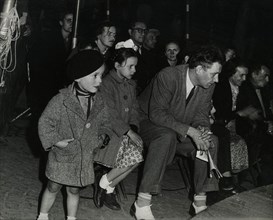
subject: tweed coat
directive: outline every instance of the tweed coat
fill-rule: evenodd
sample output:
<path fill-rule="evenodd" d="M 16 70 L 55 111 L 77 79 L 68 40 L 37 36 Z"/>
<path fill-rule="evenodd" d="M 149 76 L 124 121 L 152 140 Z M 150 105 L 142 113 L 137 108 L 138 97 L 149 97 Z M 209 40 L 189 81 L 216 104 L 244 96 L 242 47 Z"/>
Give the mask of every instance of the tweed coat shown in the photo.
<path fill-rule="evenodd" d="M 181 140 L 185 140 L 189 126 L 196 127 L 201 126 L 210 127 L 209 118 L 209 112 L 211 108 L 211 101 L 214 88 L 214 84 L 207 89 L 202 88 L 198 86 L 195 90 L 194 94 L 188 104 L 186 106 L 186 77 L 188 65 L 177 65 L 179 66 L 165 68 L 159 72 L 157 76 L 141 95 L 138 99 L 142 114 L 146 115 L 154 124 L 161 126 L 170 128 L 177 132 L 178 136 Z"/>
<path fill-rule="evenodd" d="M 94 150 L 99 148 L 99 134 L 108 134 L 111 138 L 113 134 L 109 120 L 109 114 L 102 96 L 99 92 L 95 95 L 93 105 L 88 118 L 86 116 L 77 98 L 73 93 L 72 84 L 67 88 L 60 90 L 60 93 L 51 99 L 41 116 L 39 120 L 39 134 L 44 150 L 49 151 L 46 172 L 46 176 L 51 180 L 61 184 L 79 187 L 94 183 L 94 175 L 93 164 L 95 151 Z M 69 139 L 73 138 L 75 139 L 64 148 L 60 148 L 54 145 L 58 142 L 65 139 Z"/>
<path fill-rule="evenodd" d="M 113 135 L 111 145 L 114 143 L 121 146 L 122 136 L 128 132 L 131 124 L 138 128 L 139 126 L 139 107 L 138 102 L 136 98 L 136 83 L 132 80 L 124 80 L 118 77 L 115 71 L 111 70 L 109 74 L 102 80 L 101 90 L 105 98 L 106 102 L 109 107 L 111 118 L 112 127 L 115 132 Z M 107 148 L 100 150 L 96 156 L 95 160 L 100 163 L 108 167 L 115 162 L 113 157 L 109 158 L 111 154 L 107 153 L 112 148 Z"/>

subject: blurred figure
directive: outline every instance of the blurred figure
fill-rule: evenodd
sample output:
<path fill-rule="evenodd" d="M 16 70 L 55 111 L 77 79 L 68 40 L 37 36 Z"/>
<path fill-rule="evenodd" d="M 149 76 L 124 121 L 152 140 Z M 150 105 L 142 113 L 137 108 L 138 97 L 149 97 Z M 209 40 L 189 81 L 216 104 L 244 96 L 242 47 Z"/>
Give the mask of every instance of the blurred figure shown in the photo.
<path fill-rule="evenodd" d="M 84 49 L 93 49 L 99 51 L 102 55 L 104 59 L 106 66 L 105 74 L 107 74 L 112 66 L 113 65 L 110 59 L 112 57 L 113 53 L 113 47 L 115 43 L 117 34 L 117 30 L 115 25 L 113 23 L 109 22 L 102 22 L 97 28 L 95 32 L 96 36 L 96 39 L 92 42 L 88 43 Z"/>
<path fill-rule="evenodd" d="M 53 31 L 45 31 L 41 33 L 40 37 L 36 40 L 29 53 L 30 82 L 29 84 L 30 96 L 30 102 L 33 114 L 40 114 L 48 102 L 53 96 L 57 94 L 60 89 L 67 85 L 69 81 L 65 73 L 66 64 L 66 60 L 70 52 L 71 48 L 71 36 L 73 20 L 73 13 L 70 11 L 66 11 L 60 14 L 59 23 L 59 30 Z"/>
<path fill-rule="evenodd" d="M 270 167 L 270 172 L 263 176 L 268 184 L 268 181 L 273 182 L 272 170 L 273 164 L 272 165 L 273 157 L 273 149 L 272 145 L 273 141 L 273 116 L 272 112 L 270 108 L 273 98 L 272 88 L 270 86 L 269 82 L 270 72 L 269 68 L 265 65 L 260 63 L 253 63 L 250 69 L 249 77 L 247 81 L 241 86 L 240 92 L 238 96 L 237 103 L 237 108 L 240 112 L 241 109 L 249 108 L 247 112 L 239 113 L 239 116 L 236 120 L 237 124 L 236 125 L 237 132 L 246 140 L 248 147 L 249 153 L 249 157 L 250 165 L 256 162 L 260 157 L 262 165 L 266 167 Z"/>
<path fill-rule="evenodd" d="M 231 47 L 229 47 L 225 49 L 224 53 L 225 57 L 225 61 L 227 62 L 231 59 L 235 58 L 236 57 L 236 53 L 235 48 Z"/>
<path fill-rule="evenodd" d="M 214 114 L 215 121 L 212 126 L 212 131 L 219 139 L 218 163 L 218 167 L 223 175 L 224 178 L 220 180 L 220 187 L 224 190 L 232 190 L 236 187 L 231 174 L 236 173 L 248 168 L 248 155 L 246 143 L 240 136 L 236 134 L 235 121 L 236 115 L 239 114 L 237 107 L 237 97 L 240 92 L 240 87 L 245 80 L 248 73 L 248 66 L 241 60 L 235 58 L 226 63 L 226 67 L 221 73 L 226 75 L 226 79 L 218 83 L 215 88 L 213 96 L 213 105 L 216 111 Z M 248 109 L 242 109 L 240 113 L 247 110 Z"/>
<path fill-rule="evenodd" d="M 144 53 L 148 51 L 143 47 L 145 37 L 148 32 L 148 30 L 147 26 L 144 22 L 140 21 L 135 21 L 133 22 L 132 22 L 128 31 L 130 38 L 133 42 L 134 46 L 134 48 L 138 53 L 138 63 L 136 68 L 136 72 L 133 77 L 137 84 L 137 95 L 139 95 L 146 87 L 150 81 L 154 74 L 153 70 L 153 67 L 150 67 L 150 63 L 154 61 L 149 62 L 149 55 L 148 55 Z"/>
<path fill-rule="evenodd" d="M 158 37 L 160 36 L 160 31 L 157 29 L 149 29 L 149 30 L 145 37 L 143 45 L 144 48 L 149 51 L 152 50 L 154 50 L 158 41 Z"/>
<path fill-rule="evenodd" d="M 165 67 L 171 66 L 175 66 L 181 64 L 182 62 L 180 58 L 179 59 L 180 48 L 179 43 L 175 41 L 171 41 L 167 43 L 165 47 L 164 56 L 162 62 L 160 62 L 161 66 L 161 69 Z"/>
<path fill-rule="evenodd" d="M 144 22 L 140 21 L 136 21 L 132 22 L 128 30 L 129 35 L 131 40 L 133 41 L 135 46 L 137 46 L 137 50 L 139 54 L 141 54 L 141 50 L 144 42 L 145 36 L 148 32 L 147 26 Z"/>

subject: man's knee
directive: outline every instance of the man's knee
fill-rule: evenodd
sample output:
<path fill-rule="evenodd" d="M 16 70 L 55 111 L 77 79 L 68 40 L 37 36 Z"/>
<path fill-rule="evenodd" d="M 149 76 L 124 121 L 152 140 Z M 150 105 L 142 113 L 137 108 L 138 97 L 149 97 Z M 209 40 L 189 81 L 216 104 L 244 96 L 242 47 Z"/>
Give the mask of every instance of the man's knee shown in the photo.
<path fill-rule="evenodd" d="M 152 147 L 158 148 L 158 150 L 168 151 L 172 148 L 175 148 L 175 146 L 177 142 L 177 136 L 176 132 L 170 129 L 166 129 L 151 141 L 150 144 L 149 148 Z"/>

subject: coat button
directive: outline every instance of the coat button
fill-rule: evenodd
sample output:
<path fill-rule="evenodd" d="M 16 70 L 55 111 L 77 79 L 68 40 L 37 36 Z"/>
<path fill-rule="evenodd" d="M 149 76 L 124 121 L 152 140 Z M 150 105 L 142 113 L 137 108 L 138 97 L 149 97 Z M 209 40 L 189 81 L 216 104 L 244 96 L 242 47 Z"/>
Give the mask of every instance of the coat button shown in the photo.
<path fill-rule="evenodd" d="M 128 96 L 126 95 L 124 95 L 124 99 L 127 100 L 128 98 Z"/>
<path fill-rule="evenodd" d="M 91 124 L 89 123 L 87 123 L 85 127 L 88 129 L 89 127 L 90 129 Z"/>
<path fill-rule="evenodd" d="M 125 108 L 125 112 L 129 112 L 129 108 Z"/>

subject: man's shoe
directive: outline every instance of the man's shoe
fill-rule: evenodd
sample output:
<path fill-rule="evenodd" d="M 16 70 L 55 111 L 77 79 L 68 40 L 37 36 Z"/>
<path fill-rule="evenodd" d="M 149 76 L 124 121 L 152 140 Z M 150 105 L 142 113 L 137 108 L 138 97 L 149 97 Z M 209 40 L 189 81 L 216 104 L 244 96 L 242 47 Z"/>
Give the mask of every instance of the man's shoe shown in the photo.
<path fill-rule="evenodd" d="M 152 213 L 151 209 L 151 205 L 142 207 L 138 207 L 135 201 L 131 207 L 130 212 L 131 216 L 135 217 L 136 220 L 155 220 L 155 219 Z"/>
<path fill-rule="evenodd" d="M 121 210 L 121 206 L 120 205 L 117 201 L 116 199 L 116 195 L 113 193 L 109 193 L 111 194 L 105 194 L 104 200 L 103 203 L 104 205 L 113 210 Z"/>
<path fill-rule="evenodd" d="M 191 205 L 189 212 L 189 213 L 192 217 L 207 209 L 207 206 L 196 206 L 194 203 L 194 201 Z"/>
<path fill-rule="evenodd" d="M 224 177 L 224 178 L 219 181 L 221 181 L 220 184 L 221 189 L 225 191 L 230 191 L 234 189 L 234 186 L 232 177 Z"/>

